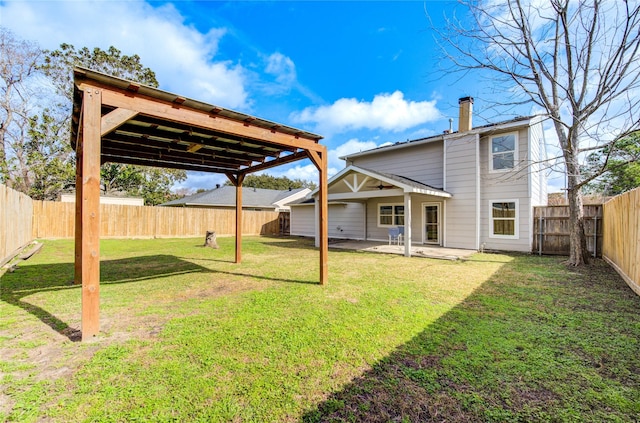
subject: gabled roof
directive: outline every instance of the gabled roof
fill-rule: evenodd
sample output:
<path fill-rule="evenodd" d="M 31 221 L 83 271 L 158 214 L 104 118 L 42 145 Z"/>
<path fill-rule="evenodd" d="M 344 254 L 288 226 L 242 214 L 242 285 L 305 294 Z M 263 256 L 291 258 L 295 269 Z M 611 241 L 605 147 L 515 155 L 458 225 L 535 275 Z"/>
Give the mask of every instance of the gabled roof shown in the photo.
<path fill-rule="evenodd" d="M 176 200 L 174 200 L 160 205 L 165 206 L 188 206 L 211 207 L 235 207 L 236 195 L 236 188 L 232 186 L 222 186 L 215 189 L 195 194 Z M 301 188 L 289 190 L 278 190 L 243 187 L 242 191 L 243 207 L 275 208 L 287 202 L 286 199 L 293 196 L 292 201 L 296 198 L 296 194 L 304 195 L 303 191 L 310 191 L 306 188 Z"/>
<path fill-rule="evenodd" d="M 452 195 L 440 188 L 433 187 L 428 185 L 400 175 L 386 173 L 351 165 L 345 168 L 328 180 L 328 185 L 330 186 L 338 181 L 351 172 L 356 172 L 369 177 L 394 186 L 406 193 L 412 193 L 430 195 L 447 198 L 453 197 Z M 309 196 L 315 196 L 319 190 L 315 189 Z M 331 200 L 331 193 L 328 198 Z"/>
<path fill-rule="evenodd" d="M 473 134 L 485 134 L 497 131 L 527 126 L 542 119 L 541 115 L 533 115 L 535 116 L 518 117 L 500 122 L 474 127 L 471 131 L 446 133 L 418 139 L 398 142 L 351 154 L 339 158 L 346 160 L 371 154 L 403 148 L 412 147 L 418 145 L 425 144 L 437 141 L 441 141 L 447 138 L 458 137 Z"/>

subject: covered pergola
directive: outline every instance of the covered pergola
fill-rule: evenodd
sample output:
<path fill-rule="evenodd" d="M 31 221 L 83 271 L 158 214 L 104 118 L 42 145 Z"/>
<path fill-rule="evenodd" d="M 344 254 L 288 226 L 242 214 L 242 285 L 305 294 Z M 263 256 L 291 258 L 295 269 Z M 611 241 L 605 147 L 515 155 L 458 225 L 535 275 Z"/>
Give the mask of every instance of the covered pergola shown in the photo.
<path fill-rule="evenodd" d="M 319 245 L 320 267 L 319 281 L 323 286 L 327 281 L 328 232 L 327 217 L 327 149 L 318 142 L 322 137 L 318 135 L 177 95 L 83 68 L 74 68 L 74 98 L 71 141 L 77 156 L 76 179 L 75 284 L 82 284 L 82 339 L 85 340 L 99 334 L 100 243 L 100 165 L 107 162 L 220 173 L 225 174 L 236 188 L 235 262 L 240 264 L 242 257 L 242 183 L 247 174 L 307 158 L 311 160 L 319 171 L 319 215 L 320 241 Z"/>

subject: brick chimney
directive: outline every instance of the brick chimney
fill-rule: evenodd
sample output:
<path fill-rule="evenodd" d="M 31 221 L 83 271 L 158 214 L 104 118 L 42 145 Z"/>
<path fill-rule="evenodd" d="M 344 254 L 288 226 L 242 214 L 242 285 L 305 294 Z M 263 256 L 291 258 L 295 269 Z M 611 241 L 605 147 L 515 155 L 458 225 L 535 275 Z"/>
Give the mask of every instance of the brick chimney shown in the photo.
<path fill-rule="evenodd" d="M 473 105 L 474 99 L 471 97 L 464 97 L 459 99 L 459 125 L 458 132 L 464 132 L 472 129 L 472 123 Z"/>

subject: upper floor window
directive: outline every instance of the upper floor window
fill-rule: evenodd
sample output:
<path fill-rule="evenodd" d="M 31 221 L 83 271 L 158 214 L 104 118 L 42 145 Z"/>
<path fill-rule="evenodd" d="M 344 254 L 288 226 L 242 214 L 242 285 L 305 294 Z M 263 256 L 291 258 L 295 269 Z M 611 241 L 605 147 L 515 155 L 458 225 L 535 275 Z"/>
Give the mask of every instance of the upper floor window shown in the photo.
<path fill-rule="evenodd" d="M 516 133 L 512 133 L 508 134 L 504 134 L 492 137 L 490 140 L 490 171 L 504 171 L 513 169 L 515 167 L 517 160 L 517 149 L 518 141 Z"/>
<path fill-rule="evenodd" d="M 380 204 L 378 212 L 378 227 L 404 226 L 404 205 L 396 204 Z"/>

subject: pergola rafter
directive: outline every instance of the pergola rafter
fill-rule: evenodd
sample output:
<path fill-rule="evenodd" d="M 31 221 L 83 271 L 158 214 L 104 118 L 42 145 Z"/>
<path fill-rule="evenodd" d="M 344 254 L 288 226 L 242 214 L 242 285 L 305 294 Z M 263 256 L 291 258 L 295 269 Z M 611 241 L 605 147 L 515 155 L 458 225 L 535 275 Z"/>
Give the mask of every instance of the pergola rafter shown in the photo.
<path fill-rule="evenodd" d="M 327 149 L 319 143 L 321 136 L 135 83 L 82 68 L 74 68 L 75 89 L 72 122 L 72 143 L 77 155 L 76 188 L 76 224 L 75 283 L 82 284 L 82 340 L 95 336 L 99 331 L 100 241 L 100 165 L 109 162 L 220 173 L 225 174 L 236 188 L 236 263 L 241 262 L 242 220 L 242 182 L 247 174 L 310 157 L 319 172 L 320 284 L 327 283 L 328 232 L 327 223 Z"/>

